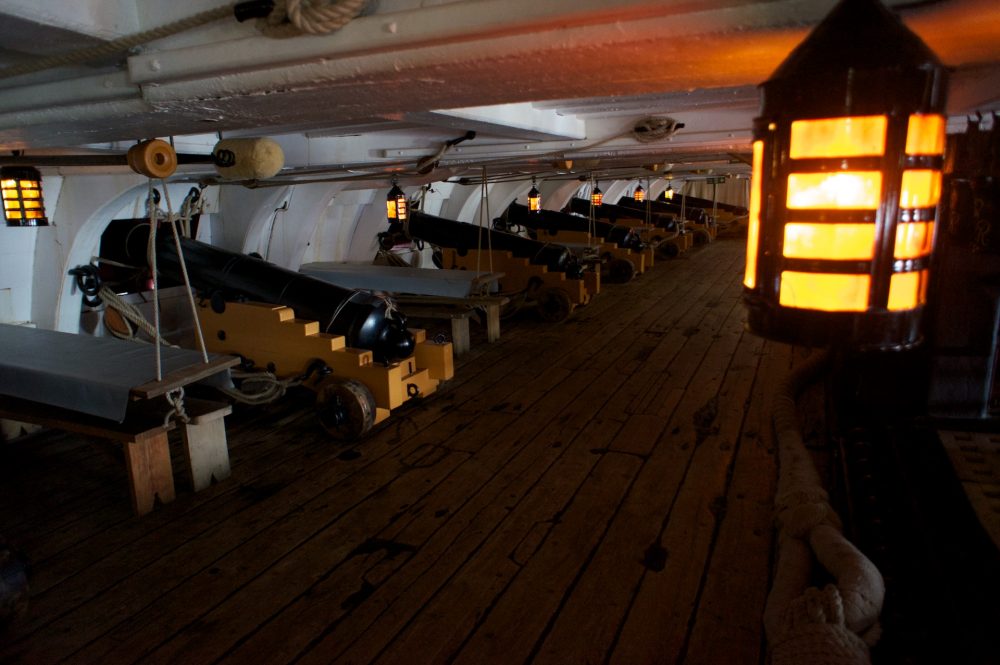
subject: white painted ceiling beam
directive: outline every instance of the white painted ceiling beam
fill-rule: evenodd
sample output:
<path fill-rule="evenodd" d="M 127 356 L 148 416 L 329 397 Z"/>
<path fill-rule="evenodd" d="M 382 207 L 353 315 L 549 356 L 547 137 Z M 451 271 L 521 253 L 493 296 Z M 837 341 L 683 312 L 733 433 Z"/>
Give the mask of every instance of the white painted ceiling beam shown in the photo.
<path fill-rule="evenodd" d="M 460 132 L 471 130 L 484 135 L 515 138 L 520 140 L 541 141 L 557 139 L 582 139 L 586 137 L 586 125 L 581 119 L 552 110 L 535 108 L 532 103 L 516 103 L 410 113 L 403 115 L 404 120 L 431 126 L 448 128 Z"/>

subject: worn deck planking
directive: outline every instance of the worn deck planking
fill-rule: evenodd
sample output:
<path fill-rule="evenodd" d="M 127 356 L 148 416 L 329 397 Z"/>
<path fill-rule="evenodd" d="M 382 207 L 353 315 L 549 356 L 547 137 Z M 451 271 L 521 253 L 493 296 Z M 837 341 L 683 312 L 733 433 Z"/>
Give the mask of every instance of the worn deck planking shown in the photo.
<path fill-rule="evenodd" d="M 365 441 L 347 447 L 327 442 L 309 412 L 292 400 L 229 418 L 233 478 L 197 494 L 190 493 L 177 458 L 179 499 L 139 520 L 130 516 L 122 472 L 112 455 L 65 435 L 43 434 L 0 450 L 0 513 L 4 534 L 32 559 L 34 596 L 28 614 L 0 635 L 0 661 L 16 663 L 208 663 L 221 662 L 308 663 L 552 663 L 757 662 L 763 659 L 760 623 L 768 582 L 775 461 L 766 418 L 766 389 L 793 359 L 788 349 L 745 334 L 740 294 L 742 244 L 721 240 L 678 260 L 662 262 L 630 284 L 610 286 L 562 326 L 525 319 L 509 323 L 497 344 L 477 344 L 460 362 L 456 377 L 435 396 L 401 411 Z"/>

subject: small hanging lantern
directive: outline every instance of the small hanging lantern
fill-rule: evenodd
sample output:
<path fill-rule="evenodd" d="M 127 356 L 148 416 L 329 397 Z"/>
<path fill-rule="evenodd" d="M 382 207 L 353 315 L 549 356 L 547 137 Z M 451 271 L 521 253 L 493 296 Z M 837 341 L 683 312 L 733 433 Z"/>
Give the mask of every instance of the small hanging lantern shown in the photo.
<path fill-rule="evenodd" d="M 399 187 L 395 178 L 393 178 L 393 185 L 386 198 L 387 217 L 389 224 L 406 222 L 408 216 L 407 203 L 407 199 L 405 193 Z"/>
<path fill-rule="evenodd" d="M 645 191 L 640 183 L 634 191 L 633 196 L 634 201 L 641 202 L 645 201 Z"/>
<path fill-rule="evenodd" d="M 45 226 L 49 224 L 45 214 L 40 171 L 33 167 L 11 166 L 0 169 L 0 185 L 6 222 L 7 226 Z"/>
<path fill-rule="evenodd" d="M 603 200 L 603 193 L 599 187 L 598 183 L 593 190 L 591 194 L 591 202 L 594 207 L 601 207 Z"/>
<path fill-rule="evenodd" d="M 664 192 L 664 196 L 665 200 L 669 201 L 673 200 L 675 192 L 672 187 L 672 184 L 668 183 L 667 189 Z"/>
<path fill-rule="evenodd" d="M 843 341 L 863 349 L 900 349 L 920 341 L 919 323 L 926 297 L 944 152 L 946 71 L 929 48 L 876 0 L 842 0 L 816 29 L 788 57 L 762 88 L 762 112 L 755 121 L 744 297 L 750 330 L 765 337 L 806 345 Z"/>
<path fill-rule="evenodd" d="M 536 182 L 535 178 L 532 178 L 532 186 L 527 195 L 529 211 L 532 212 L 540 212 L 541 208 L 540 193 L 536 186 Z"/>

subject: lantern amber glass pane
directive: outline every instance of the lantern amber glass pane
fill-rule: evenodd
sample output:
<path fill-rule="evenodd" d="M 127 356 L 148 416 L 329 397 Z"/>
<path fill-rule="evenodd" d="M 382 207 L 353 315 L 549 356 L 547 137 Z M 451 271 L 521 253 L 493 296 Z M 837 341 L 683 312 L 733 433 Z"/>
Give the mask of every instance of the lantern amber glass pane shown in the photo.
<path fill-rule="evenodd" d="M 387 200 L 386 204 L 387 214 L 387 218 L 390 220 L 395 220 L 397 217 L 395 199 L 391 200 Z"/>
<path fill-rule="evenodd" d="M 14 179 L 3 179 L 0 183 L 0 187 L 5 189 L 12 188 L 17 188 L 17 181 Z"/>
<path fill-rule="evenodd" d="M 931 253 L 934 226 L 933 222 L 916 222 L 912 223 L 902 223 L 897 226 L 894 255 L 895 259 L 912 259 L 927 256 Z"/>
<path fill-rule="evenodd" d="M 905 153 L 912 155 L 943 155 L 945 143 L 945 117 L 938 115 L 910 115 L 908 125 Z"/>
<path fill-rule="evenodd" d="M 800 120 L 792 122 L 791 128 L 789 156 L 793 159 L 866 156 L 876 156 L 884 154 L 887 123 L 887 116 L 855 116 L 816 120 Z"/>
<path fill-rule="evenodd" d="M 910 169 L 903 172 L 900 197 L 900 208 L 923 208 L 936 206 L 940 200 L 941 190 L 941 171 L 925 169 Z"/>
<path fill-rule="evenodd" d="M 761 201 L 761 183 L 763 164 L 763 141 L 758 140 L 753 142 L 752 149 L 752 176 L 749 206 L 746 258 L 744 283 L 747 288 L 754 289 L 756 284 L 757 259 L 759 240 Z"/>
<path fill-rule="evenodd" d="M 25 217 L 29 219 L 38 219 L 42 218 L 42 212 L 38 210 L 29 210 L 25 212 Z"/>
<path fill-rule="evenodd" d="M 853 210 L 876 209 L 880 203 L 882 176 L 880 171 L 842 171 L 830 173 L 793 173 L 788 176 L 786 207 L 790 209 L 849 209 Z"/>
<path fill-rule="evenodd" d="M 927 271 L 895 273 L 891 276 L 888 303 L 887 307 L 891 311 L 897 311 L 913 309 L 926 301 L 926 293 Z"/>
<path fill-rule="evenodd" d="M 871 276 L 858 274 L 837 274 L 782 271 L 779 298 L 779 304 L 786 307 L 830 311 L 866 311 L 868 302 Z"/>
<path fill-rule="evenodd" d="M 836 224 L 788 223 L 785 227 L 783 249 L 783 256 L 790 258 L 847 260 L 870 260 L 874 257 L 875 235 L 875 224 Z"/>

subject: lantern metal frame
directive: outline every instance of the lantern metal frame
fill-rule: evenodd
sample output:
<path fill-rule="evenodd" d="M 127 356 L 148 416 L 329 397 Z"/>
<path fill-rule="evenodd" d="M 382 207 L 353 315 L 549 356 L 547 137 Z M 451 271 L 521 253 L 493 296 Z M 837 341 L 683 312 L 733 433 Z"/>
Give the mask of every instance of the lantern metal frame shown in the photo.
<path fill-rule="evenodd" d="M 26 227 L 47 226 L 49 222 L 45 213 L 41 174 L 36 168 L 28 166 L 5 166 L 0 169 L 0 187 L 6 225 L 14 227 Z"/>
<path fill-rule="evenodd" d="M 591 193 L 590 197 L 591 203 L 594 207 L 600 207 L 603 202 L 603 193 L 599 187 L 599 183 L 595 183 L 595 186 Z"/>
<path fill-rule="evenodd" d="M 637 202 L 642 202 L 646 200 L 645 191 L 641 184 L 638 184 L 633 192 L 633 199 Z"/>
<path fill-rule="evenodd" d="M 395 178 L 392 180 L 392 187 L 387 195 L 386 201 L 387 213 L 387 219 L 390 224 L 397 223 L 404 223 L 408 218 L 408 203 L 405 192 L 399 187 Z"/>
<path fill-rule="evenodd" d="M 848 344 L 860 349 L 905 349 L 921 342 L 920 319 L 926 299 L 943 161 L 946 70 L 926 45 L 876 0 L 842 0 L 762 86 L 762 109 L 754 124 L 753 165 L 744 296 L 750 330 L 767 338 L 804 345 Z M 814 246 L 807 251 L 797 250 L 797 233 L 817 230 Z M 923 149 L 914 140 L 922 125 L 931 126 L 933 148 Z M 920 251 L 906 250 L 906 237 L 923 228 Z M 860 234 L 853 251 L 840 241 L 841 229 Z M 925 196 L 912 196 L 914 173 L 927 180 Z M 814 133 L 829 150 L 807 148 L 806 135 Z M 837 183 L 868 187 L 864 197 L 854 189 L 837 191 Z M 861 137 L 866 126 L 877 139 L 866 142 Z M 815 198 L 800 198 L 805 191 L 821 193 Z"/>
<path fill-rule="evenodd" d="M 529 212 L 536 213 L 540 213 L 541 209 L 541 200 L 540 193 L 536 185 L 536 180 L 533 176 L 532 181 L 532 186 L 527 195 Z"/>

